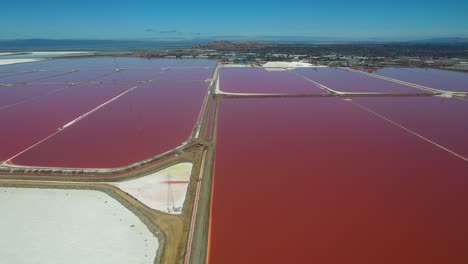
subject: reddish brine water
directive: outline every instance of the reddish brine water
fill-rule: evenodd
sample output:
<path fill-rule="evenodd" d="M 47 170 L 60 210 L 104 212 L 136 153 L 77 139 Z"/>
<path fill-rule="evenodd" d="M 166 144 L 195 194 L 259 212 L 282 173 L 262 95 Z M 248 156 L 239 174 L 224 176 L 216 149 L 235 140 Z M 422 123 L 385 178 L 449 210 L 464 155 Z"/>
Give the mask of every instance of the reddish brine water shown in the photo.
<path fill-rule="evenodd" d="M 7 106 L 44 95 L 54 91 L 60 90 L 67 87 L 67 85 L 62 85 L 56 84 L 54 85 L 50 84 L 48 85 L 26 85 L 4 86 L 0 86 L 0 109 L 1 109 Z"/>
<path fill-rule="evenodd" d="M 429 92 L 408 86 L 366 75 L 361 73 L 339 68 L 298 68 L 293 71 L 321 84 L 335 91 L 341 92 L 358 93 L 374 93 L 397 94 L 411 94 L 427 93 Z"/>
<path fill-rule="evenodd" d="M 155 69 L 167 67 L 186 68 L 190 67 L 197 68 L 206 67 L 210 67 L 214 68 L 216 65 L 216 61 L 200 59 L 195 60 L 191 59 L 149 59 L 125 57 L 120 57 L 118 58 L 112 58 L 100 59 L 96 62 L 89 63 L 88 68 L 110 68 L 133 69 Z"/>
<path fill-rule="evenodd" d="M 397 79 L 408 82 L 426 86 L 432 88 L 447 91 L 464 92 L 468 92 L 468 74 L 462 72 L 448 71 L 435 69 L 419 68 L 384 68 L 373 72 L 373 73 L 387 77 Z"/>
<path fill-rule="evenodd" d="M 128 83 L 124 84 L 89 84 L 76 86 L 53 93 L 48 94 L 11 107 L 5 108 L 0 110 L 0 123 L 2 123 L 0 137 L 0 162 L 8 159 L 57 131 L 61 127 L 73 120 L 111 99 L 121 93 L 131 88 L 133 84 Z M 18 86 L 19 90 L 24 87 Z"/>
<path fill-rule="evenodd" d="M 119 68 L 140 69 L 153 69 L 170 67 L 173 68 L 196 68 L 209 67 L 214 68 L 216 65 L 216 61 L 211 60 L 199 59 L 193 60 L 195 59 L 152 59 L 132 58 L 128 58 L 120 57 L 116 58 L 116 62 L 119 66 Z"/>
<path fill-rule="evenodd" d="M 126 58 L 122 57 L 120 58 L 116 58 L 115 63 L 119 66 L 116 68 L 129 69 L 159 69 L 163 67 L 167 67 L 174 66 L 180 64 L 180 61 L 171 59 L 153 59 L 131 58 Z"/>
<path fill-rule="evenodd" d="M 111 168 L 122 167 L 161 154 L 181 145 L 184 141 L 188 139 L 194 127 L 204 99 L 207 93 L 208 84 L 201 82 L 157 82 L 144 85 L 130 92 L 62 131 L 55 136 L 26 152 L 13 160 L 13 164 L 33 166 L 79 168 Z"/>
<path fill-rule="evenodd" d="M 165 71 L 161 74 L 152 79 L 157 80 L 162 80 L 167 81 L 167 80 L 190 81 L 202 81 L 213 78 L 214 68 L 170 68 Z"/>
<path fill-rule="evenodd" d="M 53 71 L 39 71 L 37 72 L 32 72 L 16 75 L 14 75 L 6 77 L 0 79 L 0 84 L 17 84 L 26 83 L 43 80 L 55 76 L 67 74 L 67 72 L 65 71 L 59 71 L 61 72 Z"/>
<path fill-rule="evenodd" d="M 92 58 L 78 58 L 74 59 L 58 59 L 48 60 L 32 63 L 26 67 L 35 70 L 57 71 L 58 70 L 71 71 L 81 69 L 87 69 L 89 65 L 96 64 L 100 61 L 100 59 Z"/>
<path fill-rule="evenodd" d="M 130 69 L 156 69 L 168 67 L 185 68 L 191 67 L 194 68 L 209 67 L 214 68 L 216 65 L 216 61 L 200 59 L 148 59 L 129 57 L 114 57 L 112 58 L 86 58 L 64 59 L 57 59 L 35 62 L 6 65 L 0 65 L 0 72 L 36 71 L 39 70 L 56 71 L 54 70 L 64 71 L 79 70 L 83 69 L 90 70 Z"/>
<path fill-rule="evenodd" d="M 86 82 L 95 81 L 107 75 L 115 73 L 115 70 L 101 70 L 103 71 L 95 70 L 81 70 L 73 72 L 59 75 L 30 82 L 33 83 L 81 83 Z"/>
<path fill-rule="evenodd" d="M 37 61 L 35 62 L 20 63 L 14 64 L 4 65 L 0 65 L 0 72 L 26 72 L 30 71 L 37 70 L 38 66 L 42 64 L 42 62 L 41 61 Z"/>
<path fill-rule="evenodd" d="M 327 92 L 321 89 L 311 82 L 293 73 L 286 71 L 271 71 L 261 68 L 220 68 L 219 79 L 220 90 L 224 92 L 235 93 L 248 93 L 271 94 L 327 94 Z"/>
<path fill-rule="evenodd" d="M 132 66 L 136 65 L 140 66 L 143 65 L 147 66 L 146 60 L 138 58 L 78 58 L 74 59 L 61 59 L 49 60 L 37 63 L 36 70 L 76 70 L 109 70 L 121 68 L 126 68 L 124 67 L 130 65 Z"/>
<path fill-rule="evenodd" d="M 175 66 L 181 63 L 181 60 L 155 59 L 148 59 L 128 57 L 113 57 L 111 58 L 90 58 L 82 59 L 60 60 L 54 60 L 43 62 L 43 67 L 47 67 L 49 69 L 63 68 L 72 69 L 102 70 L 117 69 L 149 69 L 165 67 Z"/>
<path fill-rule="evenodd" d="M 370 263 L 468 263 L 468 163 L 450 153 L 439 148 L 351 103 L 335 98 L 298 98 L 294 99 L 222 99 L 220 106 L 212 205 L 209 263 Z"/>
<path fill-rule="evenodd" d="M 379 114 L 428 139 L 468 159 L 468 101 L 454 98 L 428 97 L 383 97 L 375 98 L 354 98 L 352 101 Z"/>
<path fill-rule="evenodd" d="M 160 68 L 156 69 L 152 69 L 132 70 L 125 70 L 115 71 L 114 73 L 101 77 L 97 78 L 96 81 L 103 82 L 131 82 L 149 80 L 157 76 L 163 72 L 164 71 Z"/>
<path fill-rule="evenodd" d="M 139 69 L 149 69 L 167 67 L 179 67 L 181 64 L 183 60 L 181 59 L 151 59 L 131 58 L 117 58 L 117 63 L 119 64 L 120 68 Z"/>
<path fill-rule="evenodd" d="M 200 67 L 204 67 L 215 68 L 217 63 L 217 61 L 216 60 L 200 59 L 193 60 L 189 59 L 181 59 L 181 63 L 178 65 L 176 66 L 181 67 L 189 68 L 191 67 L 195 68 Z"/>
<path fill-rule="evenodd" d="M 17 72 L 0 72 L 0 79 L 6 77 L 20 74 L 24 74 L 23 73 Z M 1 83 L 1 79 L 0 81 Z"/>

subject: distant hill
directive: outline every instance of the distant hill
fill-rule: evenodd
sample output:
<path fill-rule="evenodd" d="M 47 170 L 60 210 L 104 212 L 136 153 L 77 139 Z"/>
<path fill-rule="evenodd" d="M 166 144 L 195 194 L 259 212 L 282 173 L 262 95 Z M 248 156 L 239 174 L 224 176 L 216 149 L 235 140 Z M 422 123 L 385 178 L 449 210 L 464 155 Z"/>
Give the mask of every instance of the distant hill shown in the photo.
<path fill-rule="evenodd" d="M 237 42 L 231 41 L 212 41 L 205 44 L 199 44 L 192 47 L 192 48 L 199 49 L 197 48 L 205 49 L 224 50 L 239 51 L 243 51 L 247 50 L 256 49 L 266 46 L 271 45 L 271 44 L 255 42 L 251 41 L 241 41 Z"/>
<path fill-rule="evenodd" d="M 468 38 L 463 38 L 454 37 L 450 38 L 438 38 L 426 39 L 422 40 L 412 41 L 412 43 L 429 44 L 468 44 Z"/>
<path fill-rule="evenodd" d="M 270 45 L 279 44 L 308 44 L 312 43 L 317 44 L 388 44 L 399 44 L 397 43 L 410 44 L 453 45 L 468 45 L 468 38 L 437 38 L 421 40 L 400 42 L 392 41 L 380 41 L 376 40 L 370 41 L 341 41 L 323 38 L 287 37 L 258 37 L 251 39 L 254 41 L 246 41 L 244 37 L 232 37 L 223 40 L 219 38 L 214 41 L 210 39 L 176 40 L 157 40 L 153 39 L 133 40 L 77 40 L 63 39 L 59 40 L 51 39 L 30 39 L 8 40 L 0 40 L 0 51 L 18 51 L 63 50 L 123 51 L 156 50 L 184 48 L 200 48 L 224 50 L 233 50 L 246 51 Z"/>

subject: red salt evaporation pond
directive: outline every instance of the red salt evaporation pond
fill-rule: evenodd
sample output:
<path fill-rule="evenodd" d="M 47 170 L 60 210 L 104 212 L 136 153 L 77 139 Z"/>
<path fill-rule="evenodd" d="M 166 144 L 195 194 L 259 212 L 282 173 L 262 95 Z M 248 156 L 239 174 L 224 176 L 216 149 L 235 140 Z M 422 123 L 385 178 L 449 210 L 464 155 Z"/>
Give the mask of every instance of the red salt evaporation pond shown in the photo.
<path fill-rule="evenodd" d="M 219 81 L 220 90 L 224 92 L 235 93 L 248 93 L 271 94 L 326 94 L 328 93 L 311 82 L 293 73 L 286 71 L 271 71 L 261 68 L 220 68 Z"/>
<path fill-rule="evenodd" d="M 180 64 L 179 64 L 175 67 L 190 67 L 194 68 L 203 67 L 208 67 L 215 68 L 217 63 L 217 61 L 215 60 L 197 59 L 182 59 Z"/>
<path fill-rule="evenodd" d="M 63 71 L 82 70 L 101 70 L 124 69 L 157 69 L 165 67 L 182 67 L 180 68 L 191 67 L 195 68 L 204 67 L 210 67 L 214 68 L 216 65 L 216 61 L 212 60 L 196 59 L 149 59 L 125 57 L 118 57 L 114 58 L 86 58 L 64 59 L 56 59 L 36 62 L 16 64 L 0 66 L 0 72 L 10 72 L 43 70 L 59 70 Z"/>
<path fill-rule="evenodd" d="M 117 71 L 111 74 L 96 79 L 96 81 L 103 82 L 125 82 L 132 81 L 130 82 L 149 80 L 157 76 L 163 72 L 163 70 L 159 68 L 160 69 L 154 69 L 132 70 L 123 70 Z"/>
<path fill-rule="evenodd" d="M 177 67 L 181 64 L 183 60 L 179 59 L 149 59 L 126 57 L 119 57 L 115 58 L 101 58 L 94 61 L 87 61 L 80 66 L 85 69 L 158 69 L 164 67 Z"/>
<path fill-rule="evenodd" d="M 135 69 L 157 69 L 165 67 L 177 67 L 181 64 L 183 60 L 181 59 L 152 59 L 132 58 L 117 58 L 117 62 L 120 67 L 120 68 Z"/>
<path fill-rule="evenodd" d="M 48 93 L 62 89 L 68 86 L 64 85 L 54 84 L 56 85 L 26 85 L 4 86 L 0 86 L 0 110 L 5 107 L 14 104 L 30 99 L 47 94 Z"/>
<path fill-rule="evenodd" d="M 43 96 L 11 107 L 5 108 L 0 111 L 0 122 L 2 125 L 0 136 L 0 162 L 8 159 L 55 132 L 62 126 L 102 104 L 121 93 L 131 88 L 133 84 L 89 84 L 76 86 Z"/>
<path fill-rule="evenodd" d="M 293 71 L 321 84 L 335 91 L 349 93 L 374 93 L 397 94 L 420 94 L 429 93 L 429 92 L 408 86 L 389 81 L 387 81 L 360 73 L 338 68 L 298 68 Z"/>
<path fill-rule="evenodd" d="M 139 69 L 146 68 L 151 68 L 150 60 L 138 58 L 76 58 L 74 59 L 57 59 L 31 63 L 27 63 L 14 65 L 0 66 L 0 71 L 34 71 L 41 70 L 54 71 L 59 70 L 63 71 L 84 70 L 111 70 L 119 68 L 135 68 Z"/>
<path fill-rule="evenodd" d="M 211 263 L 350 263 L 416 263 L 468 263 L 468 193 L 467 162 L 350 103 L 336 98 L 230 99 L 221 99 L 215 166 L 209 259 Z"/>
<path fill-rule="evenodd" d="M 37 70 L 39 65 L 42 65 L 43 61 L 37 61 L 35 62 L 20 63 L 14 64 L 4 65 L 0 65 L 0 72 L 27 72 Z"/>
<path fill-rule="evenodd" d="M 454 98 L 428 97 L 381 97 L 375 98 L 354 98 L 353 101 L 366 108 L 393 121 L 418 134 L 468 159 L 468 102 Z"/>
<path fill-rule="evenodd" d="M 214 68 L 170 68 L 165 71 L 160 75 L 154 78 L 154 80 L 172 80 L 189 81 L 193 80 L 194 81 L 202 81 L 213 78 Z"/>
<path fill-rule="evenodd" d="M 47 61 L 45 65 L 50 68 L 55 68 L 64 67 L 72 69 L 113 69 L 156 69 L 164 67 L 192 67 L 196 68 L 203 67 L 216 67 L 216 61 L 199 59 L 150 59 L 126 57 L 117 57 L 115 58 L 99 58 L 64 60 L 56 62 L 60 60 Z"/>
<path fill-rule="evenodd" d="M 110 70 L 119 68 L 123 68 L 129 65 L 136 65 L 134 66 L 147 65 L 146 59 L 136 58 L 76 58 L 74 59 L 58 59 L 48 60 L 31 64 L 32 65 L 26 65 L 22 67 L 12 68 L 15 70 L 23 69 L 32 70 L 66 70 L 70 71 L 75 70 Z"/>
<path fill-rule="evenodd" d="M 56 70 L 67 71 L 71 71 L 79 69 L 85 69 L 87 64 L 96 63 L 99 59 L 91 58 L 85 58 L 81 59 L 77 58 L 75 59 L 56 59 L 41 61 L 39 62 L 31 63 L 20 68 L 16 68 L 15 70 L 22 69 L 37 70 L 58 71 Z"/>
<path fill-rule="evenodd" d="M 43 70 L 66 70 L 70 71 L 75 70 L 111 70 L 119 68 L 130 68 L 127 66 L 134 66 L 137 68 L 145 68 L 140 66 L 149 64 L 145 62 L 149 60 L 138 58 L 76 58 L 74 59 L 57 59 L 44 61 L 27 67 L 26 69 Z"/>
<path fill-rule="evenodd" d="M 207 93 L 207 84 L 202 82 L 159 82 L 144 85 L 123 96 L 69 127 L 63 130 L 55 136 L 26 152 L 11 162 L 20 165 L 48 167 L 86 168 L 113 168 L 126 166 L 152 157 L 161 154 L 181 145 L 190 135 L 198 117 L 204 98 Z"/>
<path fill-rule="evenodd" d="M 168 67 L 175 68 L 198 68 L 209 67 L 213 68 L 216 67 L 216 60 L 194 59 L 147 59 L 125 58 L 117 58 L 117 63 L 123 68 L 137 69 L 160 68 Z"/>
<path fill-rule="evenodd" d="M 94 81 L 98 79 L 116 72 L 113 70 L 80 70 L 73 72 L 69 73 L 55 76 L 54 77 L 46 78 L 36 81 L 30 82 L 33 83 L 78 83 Z"/>
<path fill-rule="evenodd" d="M 35 81 L 39 81 L 48 78 L 55 76 L 62 75 L 68 73 L 65 71 L 58 72 L 56 71 L 46 71 L 44 72 L 41 71 L 37 72 L 33 72 L 16 75 L 14 75 L 6 77 L 0 79 L 0 84 L 14 84 L 27 83 Z"/>
<path fill-rule="evenodd" d="M 76 69 L 85 70 L 107 70 L 127 68 L 138 69 L 149 69 L 153 68 L 152 65 L 148 59 L 136 58 L 117 57 L 115 58 L 88 58 L 80 59 L 58 60 L 53 60 L 47 61 L 43 63 L 42 68 L 51 69 L 63 69 L 78 70 Z"/>
<path fill-rule="evenodd" d="M 449 71 L 433 69 L 415 68 L 385 68 L 372 72 L 379 75 L 396 79 L 425 86 L 436 89 L 447 91 L 464 92 L 468 92 L 468 74 L 460 72 Z"/>
<path fill-rule="evenodd" d="M 6 77 L 20 74 L 24 74 L 25 73 L 15 72 L 0 72 L 0 79 L 4 77 Z"/>
<path fill-rule="evenodd" d="M 176 60 L 170 59 L 152 59 L 132 58 L 128 58 L 122 57 L 120 58 L 116 58 L 116 62 L 119 67 L 119 68 L 124 69 L 159 69 L 158 70 L 163 67 L 166 67 L 171 66 L 175 64 L 179 64 L 180 62 Z"/>

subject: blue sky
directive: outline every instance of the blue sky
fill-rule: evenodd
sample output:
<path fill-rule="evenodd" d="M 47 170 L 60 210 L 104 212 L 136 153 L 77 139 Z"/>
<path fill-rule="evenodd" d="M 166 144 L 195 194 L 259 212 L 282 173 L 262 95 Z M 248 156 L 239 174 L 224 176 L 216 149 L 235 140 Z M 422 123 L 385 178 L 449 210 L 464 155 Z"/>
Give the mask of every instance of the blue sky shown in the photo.
<path fill-rule="evenodd" d="M 438 37 L 468 37 L 468 1 L 422 1 L 398 0 L 381 2 L 377 1 L 346 1 L 332 0 L 324 1 L 272 0 L 268 1 L 260 0 L 213 1 L 199 0 L 184 1 L 176 0 L 129 1 L 89 0 L 60 1 L 44 0 L 4 0 L 0 6 L 0 39 L 42 38 L 69 39 L 168 39 L 221 38 L 235 37 L 249 39 L 272 36 L 298 36 L 342 40 L 405 40 Z"/>

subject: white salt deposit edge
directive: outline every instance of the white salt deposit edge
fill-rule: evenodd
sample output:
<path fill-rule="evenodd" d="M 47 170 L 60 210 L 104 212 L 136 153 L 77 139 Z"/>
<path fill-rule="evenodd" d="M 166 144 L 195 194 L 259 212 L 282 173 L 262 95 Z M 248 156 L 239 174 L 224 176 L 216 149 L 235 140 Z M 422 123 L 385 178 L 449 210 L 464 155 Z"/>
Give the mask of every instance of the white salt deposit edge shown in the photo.
<path fill-rule="evenodd" d="M 91 190 L 41 189 L 0 187 L 0 209 L 2 217 L 0 219 L 0 249 L 1 263 L 13 263 L 17 264 L 36 263 L 61 264 L 97 263 L 103 264 L 154 263 L 158 246 L 158 240 L 143 222 L 134 214 L 116 200 L 103 192 Z"/>
<path fill-rule="evenodd" d="M 36 61 L 40 61 L 42 59 L 0 59 L 0 65 L 5 65 L 21 63 L 32 62 Z"/>
<path fill-rule="evenodd" d="M 284 62 L 278 61 L 280 62 L 268 62 L 261 66 L 264 68 L 279 68 L 292 69 L 302 67 L 315 67 L 320 68 L 325 67 L 327 66 L 315 65 L 309 63 L 301 62 Z M 269 69 L 272 70 L 274 69 Z"/>
<path fill-rule="evenodd" d="M 31 52 L 31 54 L 36 55 L 51 56 L 56 55 L 54 56 L 67 55 L 78 55 L 89 54 L 93 54 L 96 52 L 94 51 L 33 51 L 35 52 Z"/>
<path fill-rule="evenodd" d="M 172 214 L 180 214 L 182 211 L 193 167 L 192 163 L 181 163 L 165 169 L 137 179 L 115 183 L 110 183 L 119 188 L 132 196 L 144 204 L 153 209 Z"/>

